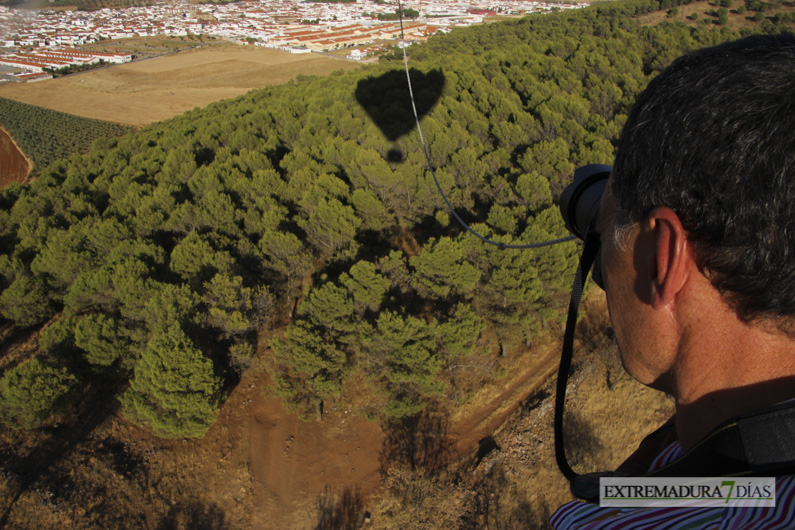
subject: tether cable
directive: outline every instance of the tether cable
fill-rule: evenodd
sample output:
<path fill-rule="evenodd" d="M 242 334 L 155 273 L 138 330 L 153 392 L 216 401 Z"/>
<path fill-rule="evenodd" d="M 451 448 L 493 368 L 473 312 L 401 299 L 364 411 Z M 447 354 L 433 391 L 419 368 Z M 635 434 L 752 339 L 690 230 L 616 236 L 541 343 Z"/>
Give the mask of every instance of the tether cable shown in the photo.
<path fill-rule="evenodd" d="M 483 236 L 471 228 L 459 215 L 455 210 L 442 189 L 438 180 L 425 143 L 416 107 L 408 64 L 406 49 L 407 45 L 405 40 L 402 13 L 402 5 L 401 0 L 398 0 L 398 11 L 400 26 L 400 33 L 401 37 L 399 46 L 402 50 L 411 103 L 419 136 L 426 161 L 431 173 L 436 186 L 449 210 L 460 225 L 483 242 L 499 247 L 501 249 L 521 249 L 540 248 L 570 241 L 576 239 L 576 236 L 571 235 L 556 239 L 543 242 L 524 244 L 512 244 L 497 242 Z"/>

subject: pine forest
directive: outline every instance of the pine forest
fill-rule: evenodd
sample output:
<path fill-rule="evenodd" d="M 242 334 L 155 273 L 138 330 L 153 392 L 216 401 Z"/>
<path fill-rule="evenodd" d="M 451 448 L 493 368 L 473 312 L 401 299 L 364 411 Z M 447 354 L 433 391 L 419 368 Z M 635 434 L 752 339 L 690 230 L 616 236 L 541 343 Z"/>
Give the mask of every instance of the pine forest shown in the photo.
<path fill-rule="evenodd" d="M 213 425 L 226 399 L 255 359 L 263 361 L 286 408 L 308 421 L 320 419 L 325 406 L 347 403 L 354 391 L 369 403 L 360 413 L 372 421 L 404 422 L 440 401 L 461 406 L 484 381 L 504 376 L 503 357 L 533 344 L 543 334 L 560 333 L 581 246 L 575 241 L 534 250 L 512 250 L 484 244 L 461 228 L 447 210 L 428 167 L 412 113 L 401 52 L 397 51 L 376 65 L 324 77 L 301 77 L 285 85 L 256 90 L 138 130 L 102 130 L 85 154 L 41 154 L 38 178 L 0 191 L 0 315 L 15 330 L 40 330 L 36 349 L 4 366 L 0 379 L 0 420 L 16 429 L 47 429 L 85 406 L 85 396 L 100 392 L 127 419 L 165 438 L 202 438 Z M 500 243 L 532 243 L 568 235 L 556 203 L 577 166 L 610 162 L 629 106 L 651 78 L 682 53 L 756 32 L 792 31 L 792 23 L 771 21 L 740 31 L 716 24 L 641 24 L 636 16 L 677 6 L 676 0 L 619 0 L 585 8 L 456 30 L 408 49 L 410 72 L 429 158 L 441 186 L 459 215 L 480 233 Z M 74 122 L 74 142 L 91 138 L 90 127 Z M 60 142 L 30 132 L 21 146 Z M 36 128 L 61 128 L 41 121 Z"/>

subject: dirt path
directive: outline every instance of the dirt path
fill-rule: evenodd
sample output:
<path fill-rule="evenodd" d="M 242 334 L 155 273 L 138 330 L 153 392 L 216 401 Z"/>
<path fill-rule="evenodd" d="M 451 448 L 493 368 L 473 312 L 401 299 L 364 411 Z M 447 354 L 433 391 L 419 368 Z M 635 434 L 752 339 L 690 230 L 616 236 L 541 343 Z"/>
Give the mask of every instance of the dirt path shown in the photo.
<path fill-rule="evenodd" d="M 560 354 L 560 344 L 554 343 L 530 365 L 528 369 L 522 372 L 508 384 L 504 390 L 484 405 L 476 408 L 461 419 L 453 424 L 450 434 L 454 441 L 451 457 L 455 459 L 460 459 L 468 453 L 478 448 L 478 442 L 494 433 L 520 405 L 527 398 L 557 371 Z"/>

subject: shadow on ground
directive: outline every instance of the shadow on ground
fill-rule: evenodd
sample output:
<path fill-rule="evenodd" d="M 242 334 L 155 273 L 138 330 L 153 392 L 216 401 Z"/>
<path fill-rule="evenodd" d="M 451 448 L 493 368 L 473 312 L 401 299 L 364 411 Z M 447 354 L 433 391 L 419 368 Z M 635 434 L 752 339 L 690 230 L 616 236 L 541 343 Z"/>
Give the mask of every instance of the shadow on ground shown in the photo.
<path fill-rule="evenodd" d="M 392 465 L 402 465 L 407 466 L 414 470 L 420 469 L 433 472 L 447 463 L 452 449 L 452 441 L 448 435 L 449 425 L 448 415 L 438 407 L 429 406 L 422 412 L 416 415 L 385 423 L 383 428 L 384 438 L 380 457 L 381 471 L 384 475 Z"/>
<path fill-rule="evenodd" d="M 214 503 L 205 504 L 197 501 L 187 503 L 181 502 L 173 505 L 168 515 L 162 520 L 158 526 L 158 530 L 184 529 L 201 530 L 225 530 L 231 527 L 226 519 L 225 512 Z"/>
<path fill-rule="evenodd" d="M 339 493 L 326 486 L 318 500 L 318 521 L 314 530 L 351 530 L 361 528 L 368 514 L 364 510 L 364 501 L 357 488 L 346 487 Z"/>
<path fill-rule="evenodd" d="M 79 412 L 67 421 L 51 429 L 49 435 L 24 457 L 18 458 L 13 455 L 5 455 L 0 460 L 0 468 L 16 477 L 16 491 L 7 496 L 8 503 L 0 518 L 0 529 L 5 527 L 12 509 L 18 499 L 41 479 L 50 476 L 57 462 L 65 458 L 107 418 L 115 414 L 118 408 L 118 400 L 114 398 L 117 388 L 112 384 L 99 384 L 90 389 L 77 408 Z M 135 466 L 134 462 L 120 462 L 119 466 Z M 107 396 L 114 396 L 110 400 Z"/>
<path fill-rule="evenodd" d="M 379 76 L 370 76 L 358 82 L 355 92 L 355 98 L 390 142 L 394 142 L 399 138 L 412 130 L 416 125 L 406 73 L 403 69 L 389 71 Z M 430 112 L 439 100 L 445 85 L 445 78 L 441 70 L 436 69 L 425 72 L 413 68 L 409 69 L 418 119 L 421 119 Z M 406 157 L 394 146 L 389 151 L 387 157 L 390 162 L 400 162 Z"/>

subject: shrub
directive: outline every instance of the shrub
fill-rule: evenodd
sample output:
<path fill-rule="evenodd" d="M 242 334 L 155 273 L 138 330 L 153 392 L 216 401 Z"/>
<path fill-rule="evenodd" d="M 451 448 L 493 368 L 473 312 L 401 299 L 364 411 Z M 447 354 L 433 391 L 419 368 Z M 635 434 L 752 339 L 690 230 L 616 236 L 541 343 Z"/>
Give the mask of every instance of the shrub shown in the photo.
<path fill-rule="evenodd" d="M 64 368 L 59 368 L 33 359 L 8 370 L 0 380 L 0 418 L 11 427 L 18 429 L 31 429 L 41 426 L 63 403 L 71 391 L 77 379 Z"/>

